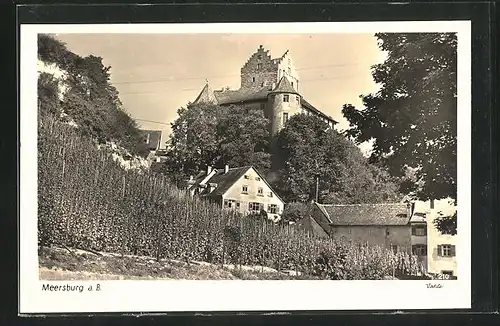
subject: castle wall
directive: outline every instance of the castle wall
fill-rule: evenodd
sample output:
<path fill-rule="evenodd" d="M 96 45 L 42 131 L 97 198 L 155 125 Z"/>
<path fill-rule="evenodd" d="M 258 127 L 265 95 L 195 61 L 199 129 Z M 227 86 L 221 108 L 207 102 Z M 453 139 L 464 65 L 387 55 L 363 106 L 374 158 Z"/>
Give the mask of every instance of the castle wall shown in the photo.
<path fill-rule="evenodd" d="M 241 88 L 245 89 L 260 88 L 263 86 L 270 86 L 278 81 L 278 64 L 270 57 L 269 52 L 260 47 L 249 59 L 241 69 Z"/>
<path fill-rule="evenodd" d="M 299 89 L 299 79 L 295 66 L 291 57 L 289 53 L 287 52 L 283 57 L 281 61 L 279 62 L 277 67 L 278 71 L 278 81 L 282 78 L 280 77 L 286 76 L 291 83 L 294 88 L 298 93 Z"/>

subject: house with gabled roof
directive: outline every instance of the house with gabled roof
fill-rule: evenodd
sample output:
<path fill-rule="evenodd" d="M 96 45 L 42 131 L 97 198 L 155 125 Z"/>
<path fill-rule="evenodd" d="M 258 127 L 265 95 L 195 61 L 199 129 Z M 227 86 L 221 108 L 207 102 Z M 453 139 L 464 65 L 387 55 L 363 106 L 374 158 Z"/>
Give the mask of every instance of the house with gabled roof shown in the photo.
<path fill-rule="evenodd" d="M 265 212 L 268 218 L 274 221 L 279 220 L 284 208 L 284 202 L 272 188 L 261 173 L 254 166 L 247 166 L 231 168 L 227 165 L 222 169 L 217 169 L 209 166 L 207 169 L 189 180 L 187 188 L 193 196 L 195 195 L 220 205 L 225 209 L 229 209 L 244 214 L 259 214 Z"/>
<path fill-rule="evenodd" d="M 225 88 L 213 91 L 208 81 L 191 105 L 206 104 L 226 106 L 237 105 L 249 108 L 262 110 L 265 117 L 271 121 L 270 130 L 272 135 L 276 135 L 284 126 L 290 117 L 299 113 L 317 116 L 325 122 L 331 129 L 338 123 L 332 117 L 324 113 L 309 103 L 299 91 L 299 77 L 288 49 L 281 57 L 272 58 L 268 51 L 261 45 L 255 53 L 253 53 L 241 69 L 241 84 L 239 90 L 232 90 Z"/>
<path fill-rule="evenodd" d="M 412 206 L 406 203 L 357 204 L 347 205 L 330 205 L 314 203 L 311 217 L 317 224 L 321 226 L 322 230 L 332 238 L 342 238 L 359 243 L 364 243 L 375 246 L 385 247 L 394 251 L 411 253 L 412 247 L 412 230 L 410 221 L 412 216 Z"/>

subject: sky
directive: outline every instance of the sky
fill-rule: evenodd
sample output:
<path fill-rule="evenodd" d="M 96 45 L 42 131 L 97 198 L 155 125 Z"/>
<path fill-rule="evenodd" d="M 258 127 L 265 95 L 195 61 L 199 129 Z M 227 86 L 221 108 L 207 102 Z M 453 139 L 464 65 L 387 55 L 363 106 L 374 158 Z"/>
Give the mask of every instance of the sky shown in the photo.
<path fill-rule="evenodd" d="M 69 50 L 81 56 L 93 55 L 102 57 L 104 65 L 111 66 L 111 82 L 118 90 L 125 109 L 139 124 L 142 129 L 163 130 L 162 142 L 166 141 L 170 132 L 170 125 L 177 117 L 177 110 L 195 99 L 207 81 L 214 90 L 229 87 L 234 90 L 240 88 L 240 69 L 260 45 L 270 51 L 272 58 L 280 57 L 287 49 L 292 57 L 299 76 L 301 95 L 310 103 L 339 122 L 337 129 L 341 130 L 348 127 L 348 122 L 343 117 L 341 111 L 343 104 L 348 103 L 361 107 L 360 95 L 375 92 L 380 88 L 372 79 L 370 66 L 383 62 L 385 55 L 377 46 L 377 41 L 373 34 L 322 34 L 57 34 L 57 38 L 67 44 Z"/>

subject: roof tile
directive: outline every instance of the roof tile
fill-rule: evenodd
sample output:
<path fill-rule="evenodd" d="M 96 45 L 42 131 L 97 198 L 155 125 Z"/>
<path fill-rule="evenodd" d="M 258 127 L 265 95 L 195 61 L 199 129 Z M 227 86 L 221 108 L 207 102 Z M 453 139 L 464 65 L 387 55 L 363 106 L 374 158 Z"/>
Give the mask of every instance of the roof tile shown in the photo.
<path fill-rule="evenodd" d="M 408 225 L 410 218 L 408 211 L 407 204 L 403 203 L 366 204 L 350 205 L 324 205 L 316 203 L 316 204 L 320 209 L 329 219 L 333 225 Z"/>

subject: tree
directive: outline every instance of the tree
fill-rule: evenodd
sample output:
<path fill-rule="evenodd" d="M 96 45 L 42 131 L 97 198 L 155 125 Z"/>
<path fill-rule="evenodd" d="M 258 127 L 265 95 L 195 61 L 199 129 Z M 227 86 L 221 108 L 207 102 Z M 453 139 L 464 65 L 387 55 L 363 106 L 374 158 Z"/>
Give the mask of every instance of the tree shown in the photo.
<path fill-rule="evenodd" d="M 264 117 L 262 111 L 252 110 L 237 106 L 224 107 L 216 105 L 198 104 L 179 109 L 178 113 L 179 117 L 172 124 L 172 131 L 169 142 L 170 148 L 167 154 L 167 172 L 174 181 L 178 182 L 190 175 L 195 175 L 200 171 L 205 170 L 207 165 L 222 167 L 226 164 L 237 166 L 252 165 L 264 172 L 270 167 L 270 155 L 267 151 L 269 136 L 268 125 L 269 121 Z"/>
<path fill-rule="evenodd" d="M 270 133 L 269 132 L 269 120 L 265 118 L 262 110 L 252 109 L 244 109 L 237 106 L 232 106 L 227 109 L 230 114 L 222 116 L 217 126 L 217 134 L 220 152 L 220 160 L 231 166 L 239 166 L 252 165 L 262 173 L 266 173 L 270 169 L 271 165 L 270 155 L 268 150 Z"/>
<path fill-rule="evenodd" d="M 281 221 L 286 223 L 291 222 L 296 222 L 303 218 L 308 217 L 311 213 L 311 207 L 307 204 L 299 202 L 291 202 L 286 205 L 283 212 Z"/>
<path fill-rule="evenodd" d="M 287 201 L 307 202 L 315 199 L 317 187 L 320 201 L 326 203 L 345 204 L 382 202 L 397 199 L 396 188 L 388 174 L 375 166 L 369 165 L 367 161 L 356 146 L 317 117 L 300 114 L 292 116 L 285 126 L 277 136 L 274 162 L 280 176 L 275 186 L 282 197 Z"/>
<path fill-rule="evenodd" d="M 58 86 L 58 81 L 51 75 L 44 72 L 39 74 L 38 79 L 38 97 L 40 114 L 47 114 L 45 113 L 53 114 L 57 114 L 59 101 L 58 94 L 59 91 Z"/>
<path fill-rule="evenodd" d="M 114 141 L 134 154 L 145 155 L 149 152 L 143 142 L 141 133 L 135 121 L 123 110 L 117 89 L 109 83 L 111 67 L 103 65 L 103 58 L 91 55 L 85 57 L 81 57 L 68 50 L 65 44 L 51 35 L 38 34 L 38 58 L 42 61 L 56 66 L 66 72 L 64 80 L 58 80 L 47 74 L 42 73 L 39 77 L 39 100 L 41 111 L 53 113 L 57 119 L 59 114 L 63 112 L 71 117 L 77 123 L 80 132 L 103 141 Z M 58 83 L 66 90 L 61 102 L 58 97 Z"/>
<path fill-rule="evenodd" d="M 448 198 L 456 200 L 457 102 L 457 59 L 456 55 L 457 43 L 456 33 L 414 33 L 410 34 L 392 33 L 376 33 L 381 50 L 388 54 L 384 62 L 373 67 L 372 74 L 374 79 L 382 88 L 376 93 L 361 96 L 364 108 L 358 110 L 351 104 L 344 105 L 342 112 L 351 125 L 345 133 L 358 143 L 373 140 L 373 150 L 369 161 L 385 165 L 393 175 L 404 178 L 409 169 L 414 173 L 412 178 L 403 183 L 402 191 L 413 194 L 420 200 Z"/>
<path fill-rule="evenodd" d="M 171 124 L 172 130 L 169 141 L 169 149 L 166 162 L 168 174 L 177 182 L 182 180 L 190 175 L 194 175 L 201 170 L 205 169 L 207 165 L 212 165 L 216 162 L 219 155 L 218 149 L 217 132 L 217 125 L 223 113 L 223 109 L 215 105 L 191 105 L 186 108 L 179 108 L 178 113 L 179 117 Z"/>

